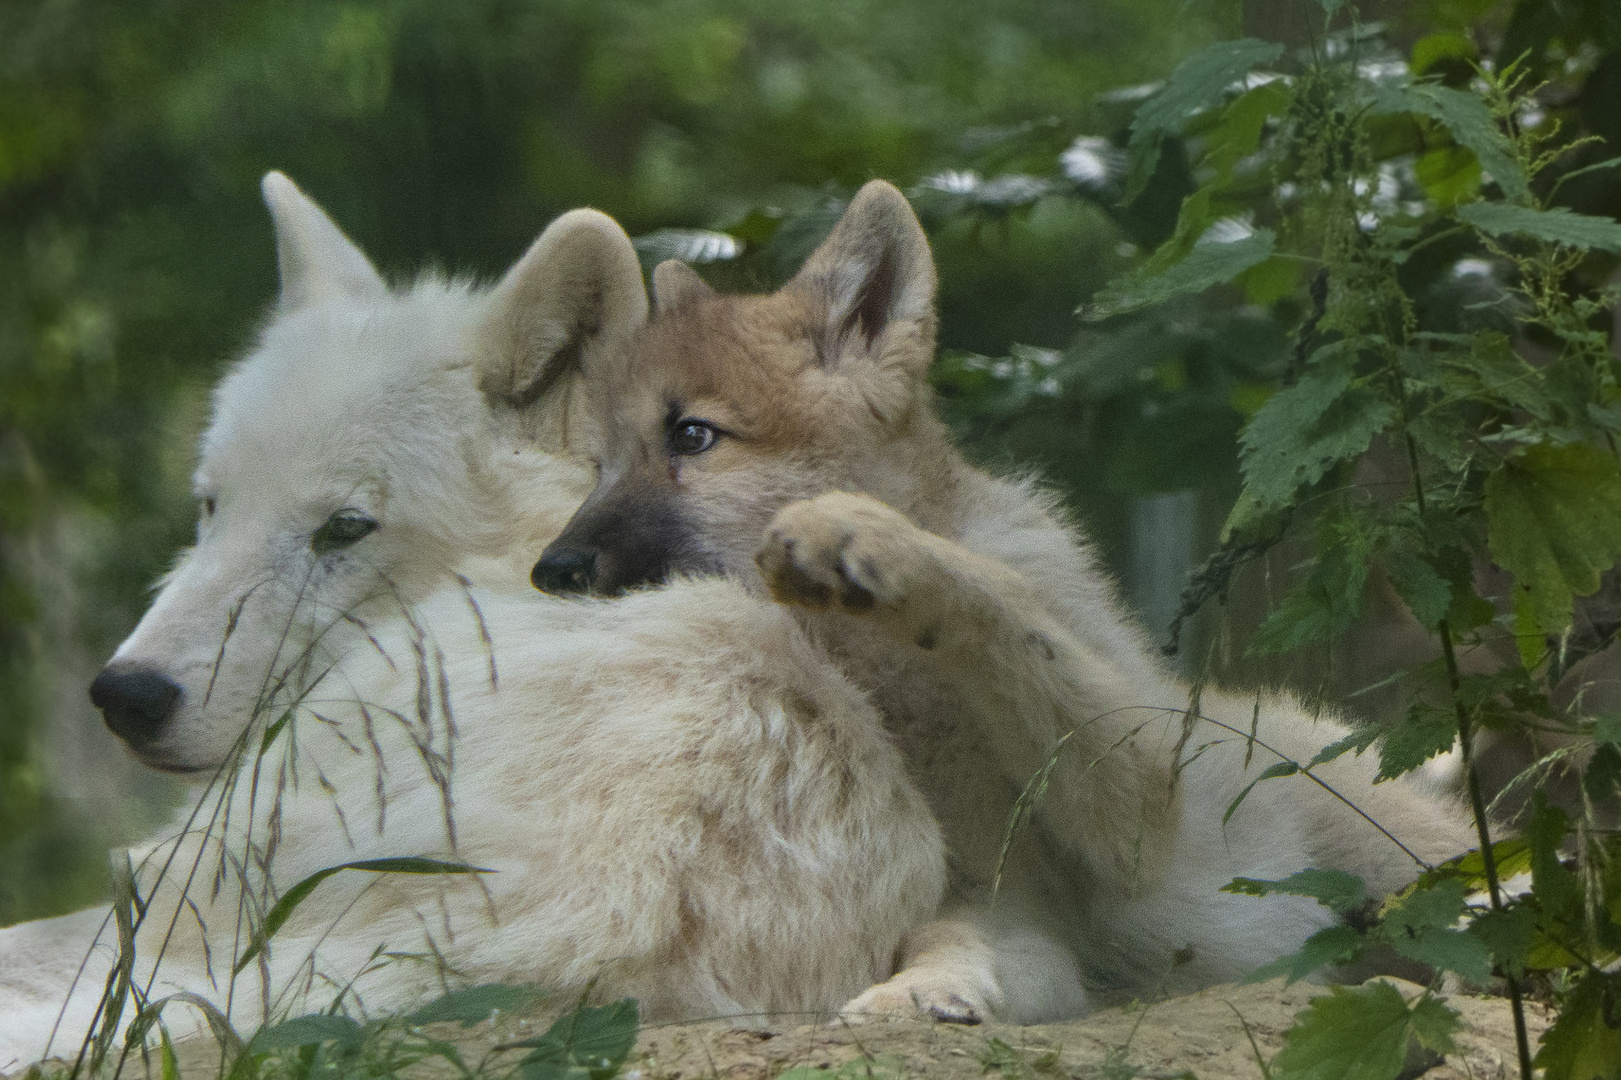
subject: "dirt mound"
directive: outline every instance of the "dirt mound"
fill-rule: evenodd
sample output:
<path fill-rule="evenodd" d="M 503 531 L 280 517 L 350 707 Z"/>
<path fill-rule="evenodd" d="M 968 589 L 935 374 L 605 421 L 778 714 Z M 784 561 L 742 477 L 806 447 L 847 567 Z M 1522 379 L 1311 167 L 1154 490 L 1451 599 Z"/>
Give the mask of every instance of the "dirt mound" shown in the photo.
<path fill-rule="evenodd" d="M 1029 1027 L 995 1025 L 973 1028 L 889 1020 L 856 1026 L 804 1025 L 685 1025 L 644 1031 L 626 1074 L 629 1080 L 688 1080 L 717 1076 L 726 1080 L 766 1080 L 794 1068 L 864 1078 L 870 1061 L 875 1075 L 976 1078 L 995 1071 L 1012 1080 L 1042 1077 L 1173 1077 L 1191 1072 L 1201 1080 L 1261 1077 L 1256 1057 L 1270 1061 L 1295 1017 L 1323 987 L 1300 984 L 1285 988 L 1281 980 L 1253 986 L 1222 986 L 1149 1005 L 1104 1010 L 1077 1022 Z M 1415 1061 L 1406 1076 L 1483 1080 L 1516 1073 L 1510 1008 L 1504 999 L 1455 995 L 1446 1002 L 1463 1015 L 1457 1054 L 1438 1062 Z M 1533 1037 L 1547 1025 L 1541 1009 L 1533 1009 Z M 1396 983 L 1404 993 L 1421 993 L 1417 985 Z"/>
<path fill-rule="evenodd" d="M 886 1080 L 922 1076 L 969 1080 L 998 1072 L 1006 1080 L 1168 1078 L 1192 1075 L 1199 1080 L 1253 1080 L 1264 1075 L 1258 1060 L 1271 1061 L 1296 1016 L 1325 987 L 1279 980 L 1252 986 L 1225 985 L 1151 1004 L 1105 1009 L 1076 1022 L 1024 1027 L 994 1024 L 970 1028 L 911 1020 L 883 1020 L 854 1025 L 779 1017 L 645 1027 L 621 1074 L 624 1080 L 772 1080 L 790 1073 L 789 1080 Z M 1493 1080 L 1517 1075 L 1509 1004 L 1502 998 L 1453 995 L 1443 999 L 1463 1017 L 1455 1039 L 1460 1052 L 1442 1059 L 1418 1054 L 1411 1056 L 1403 1080 Z M 434 1024 L 427 1034 L 455 1042 L 468 1066 L 483 1062 L 489 1074 L 499 1075 L 525 1051 L 497 1051 L 496 1046 L 540 1034 L 553 1020 L 549 1015 L 504 1018 L 468 1029 Z M 218 1073 L 221 1055 L 212 1040 L 201 1037 L 178 1045 L 179 1072 L 187 1080 L 204 1080 Z M 428 1080 L 461 1075 L 444 1062 L 429 1060 L 402 1070 L 405 1075 Z M 1550 1023 L 1544 1008 L 1528 1008 L 1533 1039 Z M 1388 979 L 1409 998 L 1423 992 L 1417 985 Z M 124 1076 L 140 1077 L 142 1064 L 133 1059 Z"/>

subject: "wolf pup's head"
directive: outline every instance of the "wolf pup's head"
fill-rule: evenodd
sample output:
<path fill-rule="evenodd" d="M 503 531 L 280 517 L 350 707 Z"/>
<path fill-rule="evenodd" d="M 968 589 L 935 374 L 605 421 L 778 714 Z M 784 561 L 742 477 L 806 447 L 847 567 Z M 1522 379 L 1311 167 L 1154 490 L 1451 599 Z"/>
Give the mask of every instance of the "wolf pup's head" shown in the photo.
<path fill-rule="evenodd" d="M 595 211 L 574 211 L 554 223 L 495 287 L 482 289 L 429 277 L 406 289 L 390 290 L 364 254 L 287 177 L 271 172 L 262 185 L 275 225 L 281 284 L 278 302 L 255 347 L 218 385 L 194 480 L 199 513 L 196 541 L 164 580 L 149 610 L 92 684 L 91 696 L 111 729 L 148 765 L 179 772 L 211 769 L 225 761 L 258 719 L 279 714 L 354 641 L 364 641 L 366 619 L 400 612 L 469 564 L 553 537 L 590 486 L 588 466 L 563 454 L 580 417 L 577 366 L 645 322 L 647 303 L 637 258 L 619 226 Z M 511 572 L 520 588 L 528 562 Z"/>
<path fill-rule="evenodd" d="M 929 526 L 955 454 L 934 410 L 925 376 L 933 354 L 935 270 L 925 235 L 902 193 L 887 183 L 873 180 L 861 189 L 825 242 L 786 286 L 767 296 L 719 296 L 686 265 L 667 261 L 654 271 L 655 315 L 623 351 L 602 354 L 586 367 L 586 381 L 597 419 L 599 484 L 533 569 L 533 582 L 544 591 L 613 594 L 681 572 L 724 572 L 749 580 L 762 531 L 782 504 L 830 490 L 865 491 Z"/>

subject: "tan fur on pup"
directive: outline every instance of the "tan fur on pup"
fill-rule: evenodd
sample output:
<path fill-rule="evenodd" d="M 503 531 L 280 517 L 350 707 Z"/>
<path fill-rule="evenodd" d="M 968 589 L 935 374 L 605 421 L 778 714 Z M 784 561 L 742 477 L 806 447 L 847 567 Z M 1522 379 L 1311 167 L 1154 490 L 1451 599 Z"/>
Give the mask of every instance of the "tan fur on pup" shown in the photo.
<path fill-rule="evenodd" d="M 1414 858 L 1331 796 L 1304 780 L 1260 784 L 1225 826 L 1224 809 L 1276 756 L 1245 743 L 1254 717 L 1259 738 L 1299 761 L 1345 733 L 1333 720 L 1315 721 L 1287 698 L 1203 694 L 1200 722 L 1183 732 L 1190 691 L 1157 661 L 1083 539 L 1034 483 L 993 477 L 966 464 L 935 414 L 925 375 L 934 351 L 934 268 L 922 230 L 899 191 L 877 180 L 860 191 L 826 242 L 784 288 L 767 296 L 717 296 L 686 267 L 667 263 L 655 272 L 655 316 L 624 351 L 604 353 L 585 368 L 601 442 L 598 486 L 534 571 L 538 584 L 611 593 L 677 573 L 723 571 L 804 609 L 807 627 L 873 695 L 946 833 L 958 918 L 915 935 L 903 972 L 852 1002 L 852 1012 L 918 1008 L 962 1020 L 989 1011 L 1034 1021 L 1083 1011 L 1084 988 L 1182 989 L 1232 978 L 1293 949 L 1334 917 L 1308 899 L 1234 897 L 1218 889 L 1235 875 L 1273 879 L 1310 866 L 1355 871 L 1377 892 L 1397 887 L 1418 868 Z M 1471 835 L 1459 808 L 1406 780 L 1373 786 L 1373 762 L 1344 757 L 1321 772 L 1426 861 L 1467 848 Z M 1067 735 L 1045 796 L 1010 851 L 996 901 L 991 887 L 1018 795 Z"/>

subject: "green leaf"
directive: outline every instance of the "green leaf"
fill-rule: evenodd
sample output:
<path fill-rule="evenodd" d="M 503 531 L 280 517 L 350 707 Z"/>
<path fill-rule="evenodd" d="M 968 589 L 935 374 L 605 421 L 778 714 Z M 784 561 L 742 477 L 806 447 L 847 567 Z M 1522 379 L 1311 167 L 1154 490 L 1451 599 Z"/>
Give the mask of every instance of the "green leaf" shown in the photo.
<path fill-rule="evenodd" d="M 261 1028 L 254 1034 L 247 1047 L 250 1053 L 293 1048 L 328 1042 L 334 1042 L 345 1048 L 356 1046 L 363 1041 L 365 1032 L 361 1024 L 344 1015 L 313 1014 L 287 1020 L 275 1025 Z"/>
<path fill-rule="evenodd" d="M 569 1013 L 561 1017 L 539 1038 L 508 1044 L 513 1047 L 534 1048 L 519 1064 L 519 1075 L 525 1080 L 610 1080 L 628 1056 L 636 1041 L 639 1023 L 636 1001 L 627 998 L 602 1007 L 587 1006 L 582 1003 Z"/>
<path fill-rule="evenodd" d="M 1416 888 L 1427 888 L 1437 881 L 1453 877 L 1462 882 L 1466 890 L 1473 892 L 1484 890 L 1487 885 L 1483 856 L 1476 850 L 1453 858 L 1420 876 Z M 1501 880 L 1529 871 L 1531 864 L 1531 852 L 1529 844 L 1522 837 L 1494 842 L 1492 848 L 1494 863 Z"/>
<path fill-rule="evenodd" d="M 397 857 L 352 862 L 320 870 L 300 881 L 284 893 L 266 915 L 263 923 L 253 934 L 249 944 L 233 967 L 233 974 L 239 974 L 262 952 L 266 944 L 314 889 L 331 876 L 345 870 L 357 870 L 380 873 L 445 874 L 489 873 L 493 871 L 462 864 L 445 862 L 423 857 Z"/>
<path fill-rule="evenodd" d="M 1290 776 L 1299 772 L 1299 767 L 1294 761 L 1277 762 L 1266 769 L 1246 786 L 1227 808 L 1221 820 L 1224 828 L 1240 805 L 1257 784 L 1268 779 Z"/>
<path fill-rule="evenodd" d="M 1411 84 L 1403 86 L 1382 86 L 1374 92 L 1375 109 L 1385 112 L 1411 112 L 1437 121 L 1448 129 L 1456 142 L 1474 153 L 1483 168 L 1491 174 L 1511 201 L 1523 204 L 1531 201 L 1527 176 L 1516 160 L 1513 147 L 1499 128 L 1489 106 L 1479 95 L 1435 84 Z"/>
<path fill-rule="evenodd" d="M 1375 434 L 1385 429 L 1395 417 L 1395 410 L 1368 386 L 1353 386 L 1352 372 L 1346 367 L 1318 367 L 1307 371 L 1296 384 L 1271 397 L 1241 434 L 1241 464 L 1248 489 L 1263 510 L 1285 505 L 1301 487 L 1321 479 L 1332 465 L 1365 452 Z"/>
<path fill-rule="evenodd" d="M 1268 259 L 1273 253 L 1274 233 L 1264 228 L 1230 241 L 1213 237 L 1223 226 L 1218 222 L 1197 241 L 1183 258 L 1162 269 L 1152 263 L 1111 283 L 1082 310 L 1086 319 L 1097 321 L 1155 305 L 1177 296 L 1201 292 L 1215 285 L 1231 281 L 1244 271 Z"/>
<path fill-rule="evenodd" d="M 1547 420 L 1553 416 L 1553 405 L 1542 375 L 1522 358 L 1506 335 L 1495 332 L 1482 332 L 1475 337 L 1468 350 L 1450 350 L 1446 357 L 1449 365 L 1456 369 L 1461 389 L 1472 396 L 1483 397 L 1505 408 L 1522 410 L 1538 419 Z"/>
<path fill-rule="evenodd" d="M 528 986 L 492 983 L 484 984 L 453 991 L 421 1007 L 406 1017 L 406 1023 L 414 1026 L 437 1022 L 458 1022 L 465 1028 L 484 1021 L 497 1012 L 513 1012 L 528 1008 L 543 999 L 544 993 L 536 988 Z"/>
<path fill-rule="evenodd" d="M 1219 101 L 1227 88 L 1259 64 L 1273 61 L 1283 54 L 1283 45 L 1253 39 L 1238 39 L 1214 44 L 1184 59 L 1173 72 L 1167 84 L 1140 106 L 1132 123 L 1128 147 L 1132 160 L 1124 201 L 1132 202 L 1141 194 L 1157 165 L 1163 137 L 1179 130 L 1188 116 Z"/>
<path fill-rule="evenodd" d="M 1222 891 L 1238 894 L 1260 896 L 1282 893 L 1313 898 L 1323 905 L 1341 914 L 1355 911 L 1363 907 L 1367 900 L 1366 888 L 1362 878 L 1344 871 L 1310 868 L 1296 873 L 1287 878 L 1275 881 L 1239 878 L 1222 887 Z"/>
<path fill-rule="evenodd" d="M 278 719 L 267 727 L 262 737 L 260 751 L 261 756 L 267 752 L 272 744 L 292 718 L 292 710 L 288 709 Z"/>
<path fill-rule="evenodd" d="M 1411 1010 L 1399 992 L 1387 983 L 1373 982 L 1357 988 L 1332 987 L 1328 994 L 1317 998 L 1297 1018 L 1271 1068 L 1272 1080 L 1395 1080 L 1402 1070 L 1410 1041 L 1416 1036 L 1430 1049 L 1452 1050 L 1450 1034 L 1457 1026 L 1458 1015 L 1426 994 Z"/>
<path fill-rule="evenodd" d="M 1596 742 L 1607 743 L 1621 746 L 1621 712 L 1613 712 L 1599 715 L 1595 721 L 1593 736 Z"/>
<path fill-rule="evenodd" d="M 1516 905 L 1499 910 L 1487 911 L 1476 915 L 1468 926 L 1468 933 L 1480 940 L 1488 949 L 1494 961 L 1506 971 L 1517 976 L 1523 974 L 1535 934 L 1533 914 L 1528 908 Z"/>
<path fill-rule="evenodd" d="M 1307 765 L 1308 769 L 1333 760 L 1348 752 L 1354 751 L 1359 755 L 1379 737 L 1380 730 L 1376 725 L 1366 724 L 1353 729 L 1351 733 L 1339 740 L 1326 746 L 1315 755 Z"/>
<path fill-rule="evenodd" d="M 1358 955 L 1365 943 L 1363 935 L 1350 926 L 1337 925 L 1320 930 L 1307 939 L 1299 951 L 1274 960 L 1255 970 L 1241 980 L 1242 984 L 1252 984 L 1284 975 L 1288 984 L 1307 977 L 1325 966 L 1350 962 Z"/>
<path fill-rule="evenodd" d="M 1413 1004 L 1411 1011 L 1411 1020 L 1413 1033 L 1424 1047 L 1438 1053 L 1455 1053 L 1457 1049 L 1451 1035 L 1459 1026 L 1460 1014 L 1433 996 L 1426 994 Z"/>
<path fill-rule="evenodd" d="M 1576 875 L 1563 865 L 1561 848 L 1570 828 L 1566 814 L 1558 808 L 1548 805 L 1545 793 L 1539 789 L 1534 793 L 1532 815 L 1522 832 L 1522 839 L 1530 846 L 1530 865 L 1534 895 L 1543 912 L 1556 921 L 1578 926 L 1584 921 L 1583 900 L 1580 883 Z"/>
<path fill-rule="evenodd" d="M 1621 1026 L 1612 1021 L 1621 997 L 1621 975 L 1591 971 L 1584 975 L 1555 1022 L 1541 1037 L 1535 1064 L 1545 1070 L 1545 1080 L 1614 1080 L 1621 1077 Z"/>
<path fill-rule="evenodd" d="M 1268 119 L 1286 115 L 1293 103 L 1293 95 L 1285 81 L 1276 80 L 1254 87 L 1238 97 L 1223 111 L 1220 122 L 1215 128 L 1202 134 L 1208 149 L 1204 164 L 1215 169 L 1222 184 L 1230 182 L 1234 168 L 1239 161 L 1256 151 Z"/>
<path fill-rule="evenodd" d="M 1583 789 L 1589 799 L 1598 802 L 1616 795 L 1621 788 L 1621 749 L 1609 742 L 1603 742 L 1596 746 L 1592 757 L 1583 773 L 1582 780 Z"/>
<path fill-rule="evenodd" d="M 1453 711 L 1432 706 L 1422 702 L 1413 702 L 1402 720 L 1387 731 L 1381 747 L 1381 764 L 1375 782 L 1396 778 L 1415 769 L 1436 755 L 1452 748 L 1457 735 L 1457 719 Z"/>
<path fill-rule="evenodd" d="M 1466 910 L 1465 886 L 1456 879 L 1444 879 L 1430 887 L 1413 890 L 1385 911 L 1381 930 L 1397 952 L 1435 968 L 1453 971 L 1478 984 L 1485 983 L 1491 976 L 1491 953 L 1485 942 L 1453 927 Z"/>
<path fill-rule="evenodd" d="M 1538 445 L 1505 462 L 1485 480 L 1485 497 L 1490 551 L 1496 563 L 1515 577 L 1515 611 L 1519 623 L 1521 652 L 1527 667 L 1534 666 L 1542 651 L 1541 635 L 1561 633 L 1571 620 L 1572 595 L 1589 595 L 1598 589 L 1601 575 L 1621 557 L 1621 475 L 1614 456 L 1596 446 L 1578 444 L 1560 447 Z"/>
<path fill-rule="evenodd" d="M 159 1025 L 160 1049 L 160 1080 L 180 1080 L 178 1063 L 171 1039 L 165 1027 Z"/>
<path fill-rule="evenodd" d="M 1414 164 L 1414 175 L 1429 198 L 1444 210 L 1478 199 L 1482 173 L 1478 157 L 1464 147 L 1445 145 L 1419 155 Z"/>
<path fill-rule="evenodd" d="M 1404 549 L 1393 549 L 1386 555 L 1386 569 L 1390 582 L 1421 625 L 1432 630 L 1448 614 L 1453 602 L 1452 589 L 1446 578 L 1416 552 Z"/>
<path fill-rule="evenodd" d="M 1309 578 L 1290 592 L 1255 633 L 1250 650 L 1258 655 L 1284 652 L 1313 641 L 1333 639 L 1349 628 L 1361 612 L 1365 587 L 1378 538 L 1365 516 L 1352 513 L 1333 512 L 1323 515 L 1317 539 L 1317 554 Z"/>
<path fill-rule="evenodd" d="M 1579 248 L 1621 252 L 1621 224 L 1608 218 L 1579 214 L 1562 207 L 1539 210 L 1529 207 L 1478 201 L 1458 208 L 1457 215 L 1471 225 L 1493 236 L 1522 235 L 1548 242 Z"/>

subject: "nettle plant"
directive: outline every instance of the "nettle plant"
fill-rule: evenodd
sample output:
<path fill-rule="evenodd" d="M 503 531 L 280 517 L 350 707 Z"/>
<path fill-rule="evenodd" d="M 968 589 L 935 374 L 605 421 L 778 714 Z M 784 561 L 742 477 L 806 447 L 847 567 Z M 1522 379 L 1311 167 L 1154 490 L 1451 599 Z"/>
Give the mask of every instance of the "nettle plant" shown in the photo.
<path fill-rule="evenodd" d="M 1363 615 L 1371 583 L 1382 577 L 1434 641 L 1436 658 L 1404 674 L 1413 691 L 1406 712 L 1371 723 L 1307 761 L 1276 761 L 1263 779 L 1297 778 L 1343 753 L 1378 753 L 1382 778 L 1398 777 L 1455 748 L 1480 847 L 1424 872 L 1399 896 L 1370 898 L 1354 876 L 1311 870 L 1281 882 L 1234 881 L 1232 892 L 1309 894 L 1346 917 L 1255 977 L 1300 976 L 1389 949 L 1476 987 L 1501 983 L 1512 1003 L 1522 1076 L 1539 1066 L 1550 1080 L 1621 1076 L 1621 837 L 1612 826 L 1621 785 L 1621 714 L 1595 714 L 1566 678 L 1575 662 L 1612 644 L 1615 624 L 1581 610 L 1621 559 L 1621 367 L 1610 336 L 1618 289 L 1596 285 L 1621 251 L 1621 223 L 1559 206 L 1563 185 L 1581 173 L 1618 168 L 1544 115 L 1536 84 L 1517 66 L 1476 65 L 1448 81 L 1418 79 L 1370 30 L 1356 26 L 1293 57 L 1281 45 L 1252 40 L 1221 42 L 1189 58 L 1136 110 L 1123 144 L 1081 139 L 1044 184 L 1110 190 L 1120 206 L 1137 200 L 1176 150 L 1193 180 L 1170 238 L 1081 310 L 1099 328 L 1066 354 L 1024 350 L 1001 362 L 959 357 L 942 379 L 996 411 L 1062 398 L 1103 370 L 1130 335 L 1220 336 L 1245 324 L 1293 324 L 1275 351 L 1206 360 L 1217 392 L 1255 403 L 1237 441 L 1241 488 L 1216 552 L 1191 578 L 1181 617 L 1224 595 L 1236 568 L 1286 540 L 1308 552 L 1290 587 L 1252 636 L 1252 653 L 1283 653 L 1333 642 Z M 1433 1052 L 1449 1050 L 1459 1017 L 1429 993 L 1411 1002 L 1386 983 L 1373 983 L 1320 997 L 1300 1018 L 1270 1075 L 1397 1077 L 1414 1039 Z M 1502 741 L 1528 735 L 1554 745 L 1504 795 L 1514 827 L 1493 820 L 1476 766 L 1483 731 Z M 1552 1003 L 1558 1017 L 1534 1049 L 1524 1023 L 1527 996 Z M 1145 316 L 1168 310 L 1185 324 L 1175 332 Z M 1548 793 L 1559 777 L 1568 781 L 1562 807 Z"/>

